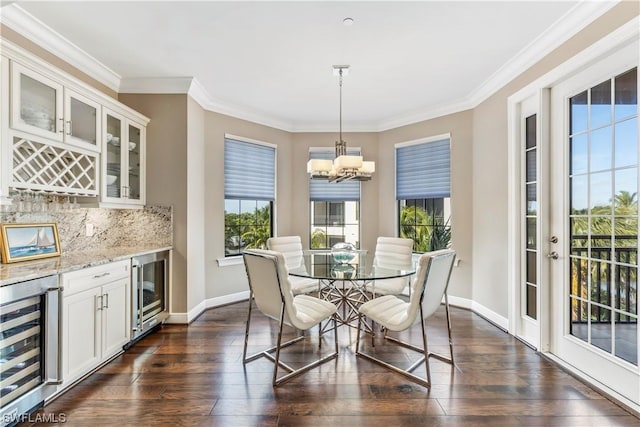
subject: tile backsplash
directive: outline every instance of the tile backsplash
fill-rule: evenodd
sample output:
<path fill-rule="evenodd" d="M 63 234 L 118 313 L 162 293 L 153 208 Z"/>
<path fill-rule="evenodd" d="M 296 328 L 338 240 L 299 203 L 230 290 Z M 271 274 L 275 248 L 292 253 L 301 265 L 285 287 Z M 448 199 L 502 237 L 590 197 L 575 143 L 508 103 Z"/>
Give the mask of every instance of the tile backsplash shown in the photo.
<path fill-rule="evenodd" d="M 149 206 L 139 210 L 90 208 L 82 208 L 50 212 L 0 212 L 0 223 L 34 223 L 53 222 L 57 223 L 62 253 L 103 248 L 120 247 L 129 247 L 145 245 L 171 246 L 173 233 L 172 226 L 172 208 L 161 206 Z M 86 236 L 86 224 L 93 224 L 94 234 L 90 237 Z"/>

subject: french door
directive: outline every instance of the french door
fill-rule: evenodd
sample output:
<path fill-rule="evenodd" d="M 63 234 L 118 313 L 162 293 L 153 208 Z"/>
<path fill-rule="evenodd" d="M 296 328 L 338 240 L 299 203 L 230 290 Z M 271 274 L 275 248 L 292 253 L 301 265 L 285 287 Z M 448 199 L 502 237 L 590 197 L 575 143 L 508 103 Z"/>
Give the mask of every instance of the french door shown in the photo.
<path fill-rule="evenodd" d="M 638 150 L 638 44 L 634 43 L 553 87 L 550 102 L 551 114 L 549 210 L 549 235 L 556 243 L 549 243 L 549 264 L 551 301 L 550 352 L 560 359 L 636 405 L 640 405 L 640 371 L 638 367 L 639 340 L 638 327 Z"/>

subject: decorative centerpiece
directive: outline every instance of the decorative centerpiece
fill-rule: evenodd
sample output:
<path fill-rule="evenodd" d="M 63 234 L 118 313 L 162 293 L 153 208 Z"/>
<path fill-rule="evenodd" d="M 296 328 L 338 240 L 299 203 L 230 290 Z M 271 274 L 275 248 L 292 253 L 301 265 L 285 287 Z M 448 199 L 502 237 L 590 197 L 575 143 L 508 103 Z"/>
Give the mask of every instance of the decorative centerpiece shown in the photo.
<path fill-rule="evenodd" d="M 331 249 L 331 254 L 335 261 L 340 264 L 347 264 L 353 260 L 357 254 L 357 250 L 353 244 L 344 242 L 341 242 L 334 245 Z"/>

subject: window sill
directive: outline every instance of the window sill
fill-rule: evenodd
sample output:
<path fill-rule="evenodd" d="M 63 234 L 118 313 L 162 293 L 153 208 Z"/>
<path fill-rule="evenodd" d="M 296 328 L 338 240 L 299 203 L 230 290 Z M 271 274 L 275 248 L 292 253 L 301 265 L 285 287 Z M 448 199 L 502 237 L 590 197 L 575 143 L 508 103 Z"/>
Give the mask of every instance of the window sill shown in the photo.
<path fill-rule="evenodd" d="M 242 256 L 231 256 L 233 257 L 218 258 L 217 261 L 219 267 L 225 267 L 232 266 L 241 265 L 244 263 L 243 258 Z"/>

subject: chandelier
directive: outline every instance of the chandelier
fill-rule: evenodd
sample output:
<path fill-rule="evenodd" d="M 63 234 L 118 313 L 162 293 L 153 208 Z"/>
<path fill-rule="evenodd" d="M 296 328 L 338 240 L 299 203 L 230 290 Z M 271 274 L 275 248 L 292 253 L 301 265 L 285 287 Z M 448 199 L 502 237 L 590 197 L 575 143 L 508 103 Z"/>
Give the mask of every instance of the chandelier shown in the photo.
<path fill-rule="evenodd" d="M 307 172 L 312 179 L 327 179 L 331 182 L 339 182 L 349 180 L 367 181 L 371 179 L 372 175 L 375 171 L 375 162 L 371 161 L 363 161 L 363 157 L 358 155 L 347 155 L 347 143 L 342 139 L 342 77 L 348 73 L 349 65 L 333 65 L 334 73 L 339 76 L 339 90 L 340 96 L 339 101 L 339 140 L 335 142 L 335 158 L 333 161 L 329 159 L 310 159 L 307 164 Z"/>

